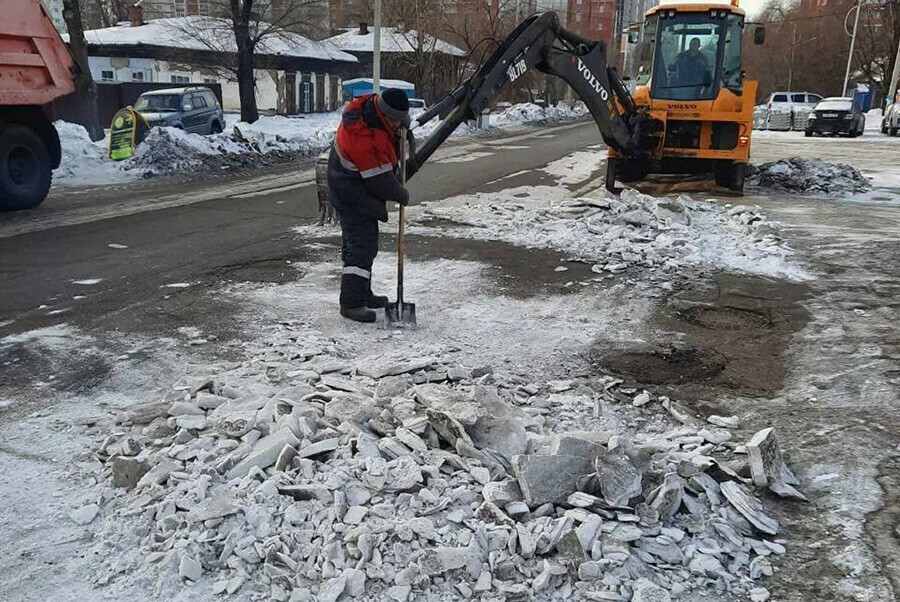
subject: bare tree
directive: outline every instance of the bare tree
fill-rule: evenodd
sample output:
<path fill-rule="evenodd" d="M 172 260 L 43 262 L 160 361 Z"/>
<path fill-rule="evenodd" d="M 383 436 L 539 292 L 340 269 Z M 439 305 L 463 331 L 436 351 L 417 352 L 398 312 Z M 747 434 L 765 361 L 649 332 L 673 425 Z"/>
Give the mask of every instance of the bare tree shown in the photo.
<path fill-rule="evenodd" d="M 77 98 L 77 121 L 86 128 L 92 140 L 98 140 L 104 137 L 104 131 L 99 122 L 99 116 L 97 106 L 97 91 L 89 67 L 88 56 L 80 5 L 78 0 L 63 0 L 63 15 L 70 38 L 69 44 L 71 53 L 78 70 L 75 80 L 75 98 Z"/>
<path fill-rule="evenodd" d="M 259 117 L 256 99 L 256 54 L 260 49 L 265 50 L 268 44 L 277 44 L 279 40 L 291 42 L 290 33 L 312 36 L 320 35 L 324 27 L 319 17 L 324 0 L 206 0 L 207 12 L 213 16 L 199 16 L 184 20 L 176 27 L 188 38 L 211 52 L 213 59 L 209 67 L 238 84 L 242 121 L 255 122 Z"/>
<path fill-rule="evenodd" d="M 404 52 L 385 53 L 385 62 L 388 67 L 411 78 L 420 88 L 420 93 L 431 101 L 441 89 L 449 86 L 451 80 L 455 80 L 458 59 L 450 54 L 450 45 L 439 37 L 443 31 L 448 15 L 447 9 L 448 3 L 443 0 L 386 0 L 384 7 L 384 23 L 393 27 L 394 38 Z"/>
<path fill-rule="evenodd" d="M 744 66 L 749 76 L 759 80 L 761 98 L 776 90 L 787 90 L 789 86 L 797 91 L 810 91 L 825 95 L 842 95 L 844 74 L 849 52 L 850 38 L 845 32 L 845 21 L 852 25 L 853 15 L 848 13 L 856 3 L 852 0 L 841 0 L 820 6 L 801 3 L 790 6 L 777 1 L 771 2 L 756 20 L 765 24 L 768 30 L 765 46 L 752 45 L 752 27 L 746 28 L 744 44 Z M 897 17 L 898 0 L 877 0 L 863 5 L 851 71 L 886 94 L 897 45 L 900 40 L 900 21 Z"/>

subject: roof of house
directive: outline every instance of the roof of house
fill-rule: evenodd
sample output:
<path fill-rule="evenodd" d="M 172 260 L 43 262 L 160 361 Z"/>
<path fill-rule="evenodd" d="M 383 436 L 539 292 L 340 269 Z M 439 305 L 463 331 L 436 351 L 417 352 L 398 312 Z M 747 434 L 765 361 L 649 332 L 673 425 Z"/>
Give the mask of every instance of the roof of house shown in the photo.
<path fill-rule="evenodd" d="M 152 46 L 190 50 L 235 53 L 237 48 L 230 20 L 212 17 L 194 16 L 156 19 L 135 27 L 126 22 L 120 23 L 112 27 L 85 31 L 85 39 L 89 46 Z M 264 37 L 257 47 L 256 54 L 261 55 L 353 62 L 359 62 L 356 57 L 342 51 L 329 41 L 314 41 L 297 33 L 281 31 Z M 268 27 L 267 23 L 259 22 L 258 27 Z"/>
<path fill-rule="evenodd" d="M 414 89 L 415 85 L 412 83 L 404 80 L 386 79 L 380 79 L 379 82 L 381 87 L 386 87 L 404 89 Z M 373 84 L 373 78 L 354 78 L 352 79 L 347 79 L 342 81 L 342 86 L 351 86 L 358 83 L 364 83 L 371 87 Z"/>
<path fill-rule="evenodd" d="M 381 27 L 381 52 L 390 53 L 408 53 L 415 52 L 418 42 L 419 33 L 415 30 L 404 30 L 394 27 Z M 374 40 L 374 30 L 370 28 L 366 34 L 361 34 L 359 28 L 351 28 L 324 41 L 332 43 L 341 50 L 348 52 L 373 52 Z M 467 55 L 465 51 L 447 42 L 426 34 L 422 37 L 424 41 L 423 47 L 427 51 L 462 57 Z"/>

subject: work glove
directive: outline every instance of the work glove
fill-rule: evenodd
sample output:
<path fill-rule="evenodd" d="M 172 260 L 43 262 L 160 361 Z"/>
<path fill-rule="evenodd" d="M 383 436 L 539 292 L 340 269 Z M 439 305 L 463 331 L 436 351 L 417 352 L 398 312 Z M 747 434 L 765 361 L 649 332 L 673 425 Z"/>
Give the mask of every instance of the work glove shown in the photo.
<path fill-rule="evenodd" d="M 399 188 L 399 195 L 396 201 L 399 205 L 404 206 L 408 206 L 409 202 L 409 192 L 405 187 L 401 186 Z"/>

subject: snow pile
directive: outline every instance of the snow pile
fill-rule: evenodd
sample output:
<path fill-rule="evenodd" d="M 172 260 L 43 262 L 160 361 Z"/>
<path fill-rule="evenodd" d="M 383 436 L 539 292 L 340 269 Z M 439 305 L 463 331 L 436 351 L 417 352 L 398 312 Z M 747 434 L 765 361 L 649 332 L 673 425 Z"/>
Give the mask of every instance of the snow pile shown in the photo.
<path fill-rule="evenodd" d="M 61 140 L 61 162 L 59 168 L 53 171 L 54 183 L 71 184 L 87 183 L 101 179 L 109 183 L 124 182 L 133 178 L 123 170 L 121 165 L 113 162 L 108 158 L 108 139 L 94 142 L 90 139 L 87 131 L 83 126 L 63 121 L 56 121 L 54 125 Z"/>
<path fill-rule="evenodd" d="M 206 136 L 189 133 L 175 128 L 155 127 L 138 147 L 132 160 L 113 162 L 106 157 L 106 143 L 92 143 L 83 127 L 60 121 L 56 123 L 63 150 L 63 163 L 54 176 L 59 184 L 105 184 L 158 175 L 168 175 L 198 170 L 214 171 L 219 169 L 263 165 L 314 155 L 330 145 L 341 116 L 340 111 L 299 117 L 263 116 L 253 124 L 242 122 L 234 123 L 228 132 Z M 543 123 L 573 119 L 587 114 L 583 103 L 565 104 L 544 108 L 528 103 L 512 106 L 492 116 L 491 127 L 499 129 L 513 128 L 533 123 Z M 484 133 L 472 123 L 464 123 L 454 132 L 453 137 L 464 137 Z M 441 120 L 435 120 L 414 130 L 418 138 L 428 137 L 439 125 Z"/>
<path fill-rule="evenodd" d="M 254 123 L 238 122 L 234 127 L 234 136 L 256 142 L 262 152 L 277 150 L 292 151 L 305 156 L 314 154 L 330 145 L 341 118 L 340 110 L 301 118 L 278 116 L 264 116 Z"/>
<path fill-rule="evenodd" d="M 372 599 L 402 602 L 411 599 L 463 600 L 483 596 L 523 599 L 542 592 L 562 599 L 661 600 L 700 588 L 767 599 L 758 579 L 773 574 L 772 556 L 784 553 L 778 526 L 752 491 L 753 483 L 787 497 L 802 497 L 769 428 L 757 434 L 740 455 L 730 429 L 738 427 L 736 417 L 712 417 L 704 425 L 671 399 L 625 388 L 614 377 L 533 382 L 496 373 L 490 368 L 447 364 L 440 355 L 355 357 L 337 348 L 340 344 L 296 323 L 283 325 L 246 361 L 223 364 L 195 382 L 178 386 L 160 401 L 130 406 L 114 416 L 77 421 L 94 439 L 92 460 L 72 463 L 98 481 L 96 499 L 70 513 L 71 520 L 94 528 L 97 585 L 130 580 L 148 582 L 156 596 L 174 596 L 188 583 L 203 600 L 213 593 L 279 601 Z M 609 414 L 636 416 L 657 426 L 635 436 L 600 428 Z"/>
<path fill-rule="evenodd" d="M 759 105 L 754 108 L 754 113 L 753 130 L 763 130 L 767 129 L 768 107 L 765 105 Z"/>
<path fill-rule="evenodd" d="M 176 128 L 158 127 L 152 129 L 146 138 L 136 149 L 134 158 L 126 163 L 126 169 L 138 170 L 144 177 L 175 174 L 192 171 L 264 165 L 287 160 L 294 158 L 296 152 L 286 145 L 274 146 L 260 136 L 243 137 L 238 128 L 231 134 L 220 134 L 205 136 L 188 133 Z"/>
<path fill-rule="evenodd" d="M 588 114 L 586 106 L 581 102 L 570 104 L 560 102 L 556 105 L 544 107 L 531 103 L 523 103 L 515 105 L 491 114 L 491 127 L 504 127 L 512 125 L 527 123 L 541 123 L 574 119 Z"/>
<path fill-rule="evenodd" d="M 619 273 L 633 268 L 671 277 L 681 274 L 686 266 L 692 265 L 741 271 L 772 276 L 805 279 L 807 274 L 789 260 L 793 252 L 776 236 L 761 209 L 739 205 L 725 209 L 714 202 L 696 201 L 683 195 L 675 199 L 653 197 L 628 189 L 618 198 L 608 195 L 597 198 L 569 198 L 565 189 L 539 186 L 460 196 L 429 204 L 421 213 L 410 232 L 423 235 L 499 240 L 527 247 L 552 248 L 571 254 L 573 259 L 594 263 L 593 270 L 598 273 Z"/>
<path fill-rule="evenodd" d="M 860 192 L 869 190 L 871 186 L 869 179 L 851 165 L 830 163 L 816 158 L 792 157 L 756 166 L 750 165 L 747 176 L 753 184 L 762 187 L 793 192 L 810 193 Z"/>

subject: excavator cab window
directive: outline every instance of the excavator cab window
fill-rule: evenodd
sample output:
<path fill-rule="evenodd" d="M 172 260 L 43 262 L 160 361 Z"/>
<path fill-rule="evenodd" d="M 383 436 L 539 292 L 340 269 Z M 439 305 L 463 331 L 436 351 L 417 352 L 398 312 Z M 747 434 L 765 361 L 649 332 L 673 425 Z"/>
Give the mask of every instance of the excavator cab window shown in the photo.
<path fill-rule="evenodd" d="M 658 15 L 651 15 L 645 22 L 640 32 L 640 37 L 637 48 L 637 56 L 634 68 L 633 78 L 636 85 L 646 85 L 649 81 L 651 76 L 653 64 L 653 58 L 656 47 L 656 39 L 658 20 Z"/>
<path fill-rule="evenodd" d="M 706 13 L 663 11 L 659 22 L 653 75 L 652 98 L 679 100 L 714 100 L 721 86 L 739 92 L 741 85 L 741 34 L 743 26 L 743 17 L 720 10 L 713 10 Z"/>

